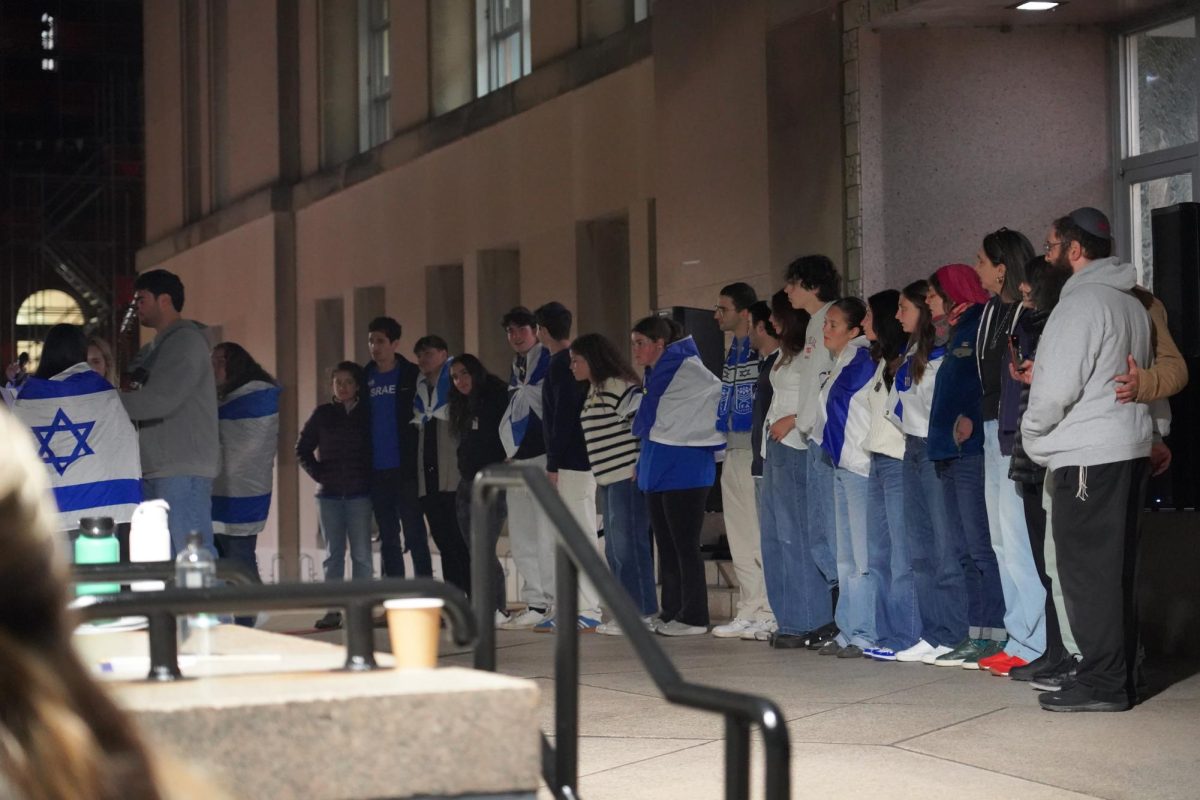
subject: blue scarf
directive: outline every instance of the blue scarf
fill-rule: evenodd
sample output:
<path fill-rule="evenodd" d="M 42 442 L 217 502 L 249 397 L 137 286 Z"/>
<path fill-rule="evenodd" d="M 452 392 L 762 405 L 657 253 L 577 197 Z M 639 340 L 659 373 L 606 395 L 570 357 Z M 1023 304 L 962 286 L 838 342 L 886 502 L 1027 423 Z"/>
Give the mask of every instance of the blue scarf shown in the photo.
<path fill-rule="evenodd" d="M 718 408 L 717 429 L 724 433 L 750 433 L 753 427 L 753 407 L 759 371 L 759 354 L 752 349 L 749 337 L 743 339 L 733 338 L 722 372 L 722 389 Z"/>

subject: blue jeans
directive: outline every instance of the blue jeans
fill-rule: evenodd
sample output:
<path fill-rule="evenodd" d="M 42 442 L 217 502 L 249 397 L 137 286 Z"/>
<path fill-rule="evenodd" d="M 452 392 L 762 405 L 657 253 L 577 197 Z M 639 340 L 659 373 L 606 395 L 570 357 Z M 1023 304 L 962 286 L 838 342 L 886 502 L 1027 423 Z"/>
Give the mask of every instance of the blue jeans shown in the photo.
<path fill-rule="evenodd" d="M 836 525 L 834 511 L 834 466 L 826 453 L 816 444 L 810 441 L 807 453 L 807 521 L 810 539 L 811 556 L 825 579 L 830 590 L 837 585 L 838 573 L 836 558 Z"/>
<path fill-rule="evenodd" d="M 868 556 L 868 500 L 869 478 L 837 467 L 834 471 L 834 506 L 836 529 L 837 574 L 840 590 L 834 620 L 839 628 L 838 642 L 844 646 L 850 644 L 866 649 L 875 647 L 877 639 L 875 616 L 877 589 L 877 577 L 870 571 Z"/>
<path fill-rule="evenodd" d="M 996 556 L 992 548 L 984 496 L 984 456 L 977 453 L 937 462 L 937 471 L 942 483 L 947 520 L 958 562 L 965 581 L 968 625 L 973 629 L 974 638 L 991 638 L 1004 641 L 1004 602 Z"/>
<path fill-rule="evenodd" d="M 760 526 L 763 569 L 769 602 L 775 613 L 780 633 L 800 635 L 821 627 L 833 621 L 828 583 L 817 567 L 808 535 L 807 514 L 807 468 L 811 451 L 799 450 L 771 440 L 767 444 L 767 454 L 761 486 Z"/>
<path fill-rule="evenodd" d="M 605 556 L 611 571 L 629 595 L 642 616 L 654 615 L 658 610 L 653 563 L 650 526 L 645 496 L 632 479 L 626 479 L 607 485 L 597 485 L 597 493 L 603 505 L 604 537 Z"/>
<path fill-rule="evenodd" d="M 212 479 L 195 476 L 171 476 L 167 477 L 143 479 L 143 495 L 145 500 L 156 499 L 166 500 L 170 507 L 168 514 L 168 524 L 171 536 L 173 558 L 185 548 L 188 534 L 193 531 L 200 532 L 203 544 L 214 558 L 219 557 L 214 542 L 212 519 Z"/>
<path fill-rule="evenodd" d="M 998 421 L 984 422 L 985 494 L 992 545 L 997 560 L 1005 607 L 1004 622 L 1008 635 L 1007 654 L 1031 661 L 1041 655 L 1046 647 L 1046 594 L 1035 560 L 1026 519 L 1021 487 L 1008 477 L 1011 457 L 1002 454 L 998 437 Z"/>
<path fill-rule="evenodd" d="M 906 436 L 904 468 L 905 508 L 906 527 L 918 608 L 921 618 L 921 638 L 933 646 L 956 646 L 967 634 L 966 598 L 963 574 L 948 526 L 941 484 L 934 463 L 927 458 L 927 440 L 914 436 Z"/>
<path fill-rule="evenodd" d="M 868 562 L 870 571 L 875 578 L 877 588 L 875 619 L 877 646 L 899 651 L 915 645 L 921 634 L 921 621 L 918 609 L 905 515 L 904 461 L 877 453 L 872 455 L 871 471 L 868 489 Z"/>
<path fill-rule="evenodd" d="M 345 576 L 345 553 L 348 542 L 351 555 L 353 580 L 370 580 L 373 576 L 370 523 L 373 504 L 368 496 L 357 497 L 317 497 L 320 521 L 327 545 L 327 556 L 323 563 L 325 581 L 343 581 Z"/>

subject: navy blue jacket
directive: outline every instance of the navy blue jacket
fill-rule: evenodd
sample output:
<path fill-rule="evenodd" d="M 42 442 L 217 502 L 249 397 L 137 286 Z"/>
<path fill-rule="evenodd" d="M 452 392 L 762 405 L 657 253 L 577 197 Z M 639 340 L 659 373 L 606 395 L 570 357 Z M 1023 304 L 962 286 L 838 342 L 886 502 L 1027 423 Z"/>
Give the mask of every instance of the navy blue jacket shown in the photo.
<path fill-rule="evenodd" d="M 547 459 L 546 470 L 551 473 L 560 470 L 587 471 L 591 469 L 580 418 L 586 396 L 570 370 L 570 350 L 564 349 L 551 356 L 547 373 L 542 387 L 543 399 L 543 412 L 542 419 Z"/>
<path fill-rule="evenodd" d="M 937 373 L 931 408 L 928 441 L 928 458 L 935 461 L 983 453 L 982 390 L 975 351 L 977 335 L 984 305 L 976 304 L 964 312 L 952 332 L 943 361 Z M 954 441 L 955 421 L 961 416 L 972 421 L 973 429 L 971 436 L 959 446 Z"/>

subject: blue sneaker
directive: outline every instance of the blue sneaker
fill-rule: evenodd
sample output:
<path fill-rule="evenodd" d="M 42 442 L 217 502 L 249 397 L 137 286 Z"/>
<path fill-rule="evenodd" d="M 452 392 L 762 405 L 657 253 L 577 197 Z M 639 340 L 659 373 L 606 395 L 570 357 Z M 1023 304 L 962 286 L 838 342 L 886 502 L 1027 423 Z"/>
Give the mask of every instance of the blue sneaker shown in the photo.
<path fill-rule="evenodd" d="M 896 661 L 897 655 L 895 651 L 889 648 L 883 647 L 876 647 L 869 650 L 865 651 L 866 655 L 873 659 L 883 661 Z"/>
<path fill-rule="evenodd" d="M 581 615 L 577 617 L 577 628 L 580 633 L 593 633 L 600 625 L 602 621 L 586 616 Z M 533 627 L 533 631 L 539 633 L 554 633 L 557 629 L 556 618 L 550 618 Z"/>

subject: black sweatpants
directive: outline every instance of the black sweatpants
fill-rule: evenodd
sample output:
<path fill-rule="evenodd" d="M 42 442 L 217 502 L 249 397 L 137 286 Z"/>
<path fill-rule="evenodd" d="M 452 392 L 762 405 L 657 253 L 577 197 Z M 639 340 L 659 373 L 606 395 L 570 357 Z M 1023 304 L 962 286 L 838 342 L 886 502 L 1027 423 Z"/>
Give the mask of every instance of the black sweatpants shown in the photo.
<path fill-rule="evenodd" d="M 470 593 L 470 555 L 464 536 L 459 529 L 454 492 L 439 492 L 428 494 L 420 498 L 421 508 L 429 525 L 430 533 L 440 552 L 443 579 L 466 593 Z"/>
<path fill-rule="evenodd" d="M 1034 561 L 1039 579 L 1046 592 L 1045 609 L 1045 663 L 1057 664 L 1065 655 L 1060 625 L 1053 598 L 1052 583 L 1047 573 L 1045 555 L 1046 513 L 1043 504 L 1043 484 L 1017 483 L 1022 498 L 1026 523 Z"/>
<path fill-rule="evenodd" d="M 1059 468 L 1053 472 L 1052 518 L 1059 573 L 1069 622 L 1082 654 L 1076 680 L 1097 699 L 1109 701 L 1133 700 L 1136 696 L 1137 636 L 1135 596 L 1139 519 L 1148 479 L 1148 458 L 1092 466 Z"/>
<path fill-rule="evenodd" d="M 709 622 L 708 600 L 704 566 L 700 550 L 700 539 L 709 487 L 646 493 L 646 500 L 655 541 L 659 551 L 661 594 L 661 619 L 666 622 L 674 620 L 693 626 L 707 626 Z"/>

